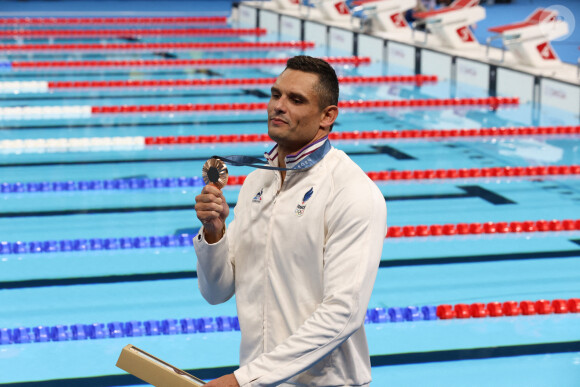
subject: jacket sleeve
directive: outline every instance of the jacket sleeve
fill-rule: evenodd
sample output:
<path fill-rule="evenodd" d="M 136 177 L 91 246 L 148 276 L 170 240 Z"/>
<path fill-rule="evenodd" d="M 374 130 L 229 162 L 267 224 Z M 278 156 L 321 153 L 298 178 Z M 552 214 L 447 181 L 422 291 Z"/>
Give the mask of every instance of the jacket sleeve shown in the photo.
<path fill-rule="evenodd" d="M 324 253 L 324 295 L 321 303 L 310 317 L 289 337 L 270 352 L 262 355 L 234 372 L 240 386 L 270 386 L 279 384 L 306 370 L 329 354 L 346 340 L 363 325 L 379 264 L 386 231 L 386 206 L 384 198 L 374 183 L 365 178 L 361 185 L 347 187 L 335 195 L 327 210 L 327 234 Z"/>
<path fill-rule="evenodd" d="M 204 228 L 202 227 L 197 235 L 194 239 L 194 246 L 197 258 L 197 264 L 198 286 L 202 295 L 210 304 L 214 305 L 225 302 L 233 296 L 235 289 L 235 285 L 233 248 L 231 245 L 235 239 L 235 215 L 234 220 L 229 224 L 223 237 L 217 242 L 213 244 L 209 244 L 204 237 Z"/>

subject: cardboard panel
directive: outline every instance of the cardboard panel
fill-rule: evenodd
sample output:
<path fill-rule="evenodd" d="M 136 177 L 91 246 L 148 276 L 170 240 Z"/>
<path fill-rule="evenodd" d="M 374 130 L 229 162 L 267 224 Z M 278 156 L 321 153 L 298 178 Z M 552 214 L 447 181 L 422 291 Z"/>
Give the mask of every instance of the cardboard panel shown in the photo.
<path fill-rule="evenodd" d="M 136 376 L 142 380 L 156 387 L 199 387 L 205 384 L 202 379 L 197 378 L 170 364 L 130 344 L 123 348 L 116 365 L 120 368 Z"/>

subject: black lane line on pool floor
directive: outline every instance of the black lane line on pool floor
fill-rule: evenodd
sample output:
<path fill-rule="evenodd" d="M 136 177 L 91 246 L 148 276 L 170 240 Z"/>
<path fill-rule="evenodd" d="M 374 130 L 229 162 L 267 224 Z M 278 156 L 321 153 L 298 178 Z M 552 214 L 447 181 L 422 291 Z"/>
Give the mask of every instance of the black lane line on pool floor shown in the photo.
<path fill-rule="evenodd" d="M 19 289 L 58 286 L 96 285 L 105 284 L 139 282 L 165 280 L 193 279 L 197 278 L 197 271 L 181 271 L 180 272 L 154 273 L 118 275 L 87 277 L 62 278 L 54 279 L 43 279 L 15 281 L 0 282 L 0 290 Z"/>
<path fill-rule="evenodd" d="M 178 272 L 154 273 L 149 273 L 118 275 L 111 275 L 88 277 L 80 277 L 45 279 L 39 279 L 8 281 L 0 282 L 0 290 L 8 290 L 57 286 L 97 285 L 102 284 L 125 283 L 164 280 L 187 279 L 193 279 L 197 278 L 197 271 L 180 271 Z M 557 258 L 580 258 L 580 250 L 565 250 L 563 251 L 553 251 L 522 253 L 478 255 L 466 256 L 457 256 L 433 258 L 404 259 L 400 260 L 382 260 L 379 265 L 380 268 L 448 264 L 473 263 L 515 260 L 544 259 Z M 98 255 L 99 251 L 92 251 L 94 253 Z M 149 249 L 141 249 L 142 252 Z M 110 253 L 113 250 L 105 250 Z M 37 255 L 28 253 L 27 255 Z"/>
<path fill-rule="evenodd" d="M 104 214 L 124 213 L 147 212 L 177 211 L 186 210 L 193 210 L 193 203 L 182 205 L 156 206 L 128 207 L 110 208 L 94 208 L 63 210 L 41 211 L 26 211 L 4 212 L 0 212 L 0 218 L 44 217 L 57 216 Z M 465 193 L 453 194 L 415 195 L 388 197 L 384 197 L 387 202 L 404 200 L 406 201 L 417 200 L 461 199 L 470 198 L 479 198 L 494 205 L 517 204 L 506 198 L 491 191 L 478 186 L 456 186 L 465 191 Z M 236 203 L 227 203 L 230 208 L 235 207 Z"/>
<path fill-rule="evenodd" d="M 389 202 L 390 201 L 429 200 L 448 199 L 476 198 L 480 198 L 483 200 L 495 205 L 513 204 L 517 204 L 517 203 L 505 197 L 478 185 L 466 185 L 462 186 L 455 186 L 464 191 L 464 193 L 442 194 L 407 195 L 401 196 L 385 196 L 385 200 Z"/>
<path fill-rule="evenodd" d="M 414 266 L 434 265 L 447 264 L 474 263 L 505 261 L 539 259 L 562 258 L 580 258 L 580 250 L 564 250 L 560 251 L 547 251 L 516 253 L 496 254 L 474 255 L 452 256 L 446 257 L 424 258 L 394 259 L 395 260 L 382 260 L 379 265 L 380 268 Z"/>
<path fill-rule="evenodd" d="M 482 360 L 509 357 L 568 353 L 580 351 L 580 341 L 561 342 L 547 343 L 461 349 L 382 355 L 371 355 L 371 366 L 375 367 L 460 361 L 465 360 Z M 50 387 L 54 386 L 65 387 L 99 387 L 145 385 L 141 380 L 130 374 L 122 374 L 118 375 L 109 375 L 81 378 L 51 380 L 31 382 L 23 382 L 0 384 L 0 386 L 23 387 Z M 224 367 L 190 369 L 183 370 L 197 377 L 206 380 L 213 379 L 234 372 L 239 366 L 224 366 Z M 119 354 L 122 347 L 120 345 Z"/>

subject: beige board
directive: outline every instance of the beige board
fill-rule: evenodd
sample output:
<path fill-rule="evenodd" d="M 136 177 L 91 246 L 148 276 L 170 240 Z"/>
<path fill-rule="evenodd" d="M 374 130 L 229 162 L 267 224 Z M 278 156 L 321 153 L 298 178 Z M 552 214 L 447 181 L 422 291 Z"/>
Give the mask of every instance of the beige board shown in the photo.
<path fill-rule="evenodd" d="M 173 366 L 130 344 L 123 348 L 118 360 L 116 366 L 132 374 L 142 380 L 156 387 L 184 387 L 201 386 L 205 384 L 204 381 L 191 375 L 184 371 Z"/>

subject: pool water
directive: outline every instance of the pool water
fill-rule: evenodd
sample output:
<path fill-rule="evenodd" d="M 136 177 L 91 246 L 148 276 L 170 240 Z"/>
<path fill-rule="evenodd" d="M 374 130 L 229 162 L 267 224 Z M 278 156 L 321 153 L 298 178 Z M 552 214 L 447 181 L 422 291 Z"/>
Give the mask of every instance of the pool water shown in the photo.
<path fill-rule="evenodd" d="M 34 328 L 133 322 L 144 322 L 225 317 L 234 324 L 235 300 L 214 307 L 204 302 L 197 287 L 195 250 L 185 242 L 166 247 L 168 238 L 194 234 L 201 225 L 193 210 L 194 197 L 200 192 L 201 167 L 210 156 L 238 154 L 259 157 L 274 145 L 270 142 L 224 142 L 156 145 L 132 144 L 65 146 L 58 142 L 33 147 L 5 145 L 14 140 L 261 134 L 266 130 L 265 111 L 250 111 L 109 114 L 75 118 L 39 117 L 2 118 L 0 127 L 0 183 L 9 183 L 0 193 L 0 240 L 12 247 L 0 255 L 0 329 Z M 366 324 L 373 365 L 373 386 L 438 386 L 574 386 L 580 379 L 580 313 L 374 323 Z M 557 230 L 545 232 L 489 233 L 386 238 L 381 263 L 369 308 L 382 308 L 449 304 L 572 299 L 580 295 L 580 231 Z M 233 370 L 238 363 L 239 331 L 208 332 L 217 327 L 210 324 L 207 332 L 159 334 L 58 341 L 32 338 L 30 343 L 0 343 L 0 385 L 29 386 L 103 386 L 138 385 L 138 381 L 114 366 L 122 347 L 128 342 L 195 374 L 208 379 Z M 376 180 L 389 208 L 388 225 L 394 227 L 472 223 L 580 219 L 580 184 L 576 174 L 531 176 L 496 176 L 436 179 Z M 505 167 L 570 166 L 578 164 L 578 135 L 562 135 L 402 138 L 363 138 L 333 140 L 332 145 L 346 152 L 365 172 Z M 420 108 L 342 109 L 333 132 L 471 129 L 501 127 L 576 126 L 579 118 L 563 110 L 521 104 L 513 106 L 460 106 Z M 2 93 L 0 107 L 61 106 L 108 106 L 166 104 L 264 103 L 269 100 L 269 86 L 254 85 L 238 87 L 111 88 Z M 203 66 L 156 68 L 1 70 L 0 82 L 88 80 L 260 78 L 277 76 L 284 68 L 279 66 Z M 341 100 L 381 100 L 486 97 L 486 92 L 471 86 L 442 81 L 420 85 L 397 83 L 341 85 Z M 168 54 L 145 52 L 86 53 L 60 52 L 14 54 L 0 53 L 2 61 L 118 60 L 167 58 Z M 290 57 L 302 52 L 298 50 L 242 51 L 195 51 L 170 52 L 179 59 Z M 392 65 L 335 65 L 339 76 L 367 76 L 407 74 L 407 70 Z M 93 188 L 28 192 L 8 187 L 44 182 L 51 184 L 93 182 Z M 277 39 L 269 35 L 263 37 L 191 38 L 187 41 L 272 41 Z M 159 246 L 122 247 L 123 239 L 158 237 Z M 117 42 L 123 39 L 50 39 L 54 43 Z M 223 190 L 228 203 L 234 207 L 240 186 L 232 183 Z M 71 251 L 30 252 L 52 241 L 55 250 L 65 250 L 60 241 L 70 241 Z M 319 47 L 305 52 L 317 56 L 342 56 L 340 51 Z M 138 187 L 139 181 L 176 178 L 171 183 Z M 249 167 L 230 167 L 231 176 L 244 176 L 251 172 Z M 155 42 L 180 41 L 184 38 L 154 37 L 141 40 Z M 111 188 L 94 188 L 94 181 L 111 181 Z M 103 240 L 103 248 L 92 250 L 88 241 Z M 105 247 L 105 238 L 115 238 L 109 248 Z M 28 247 L 15 251 L 17 241 Z"/>

